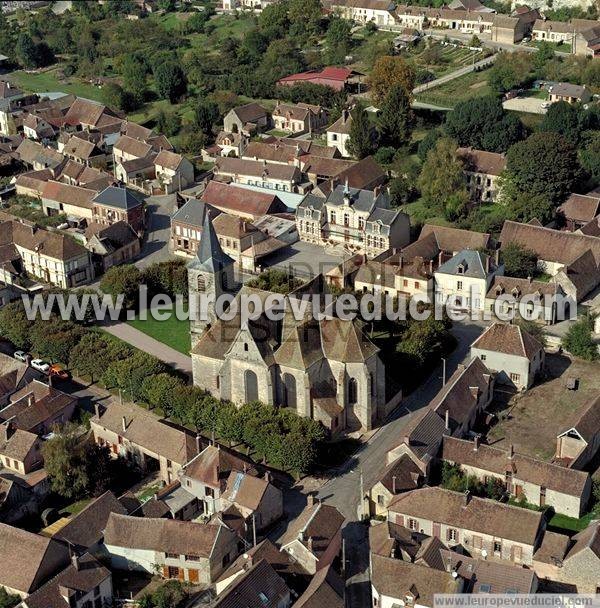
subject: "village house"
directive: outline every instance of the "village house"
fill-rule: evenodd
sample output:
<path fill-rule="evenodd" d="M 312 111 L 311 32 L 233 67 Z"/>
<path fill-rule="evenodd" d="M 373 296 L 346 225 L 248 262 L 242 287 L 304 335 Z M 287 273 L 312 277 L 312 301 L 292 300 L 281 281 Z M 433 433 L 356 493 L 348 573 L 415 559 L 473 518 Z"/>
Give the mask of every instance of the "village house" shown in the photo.
<path fill-rule="evenodd" d="M 236 158 L 217 158 L 213 170 L 216 180 L 248 185 L 287 192 L 295 192 L 301 180 L 301 172 L 297 167 L 261 161 L 244 160 Z"/>
<path fill-rule="evenodd" d="M 17 221 L 5 221 L 0 224 L 0 244 L 8 246 L 5 253 L 13 264 L 4 266 L 2 280 L 6 283 L 18 282 L 23 270 L 32 276 L 66 289 L 90 283 L 94 276 L 90 253 L 81 245 L 69 236 L 39 228 L 35 225 Z"/>
<path fill-rule="evenodd" d="M 462 578 L 452 576 L 452 573 L 405 561 L 391 557 L 371 554 L 370 559 L 371 581 L 371 592 L 373 599 L 373 605 L 379 608 L 393 608 L 397 606 L 420 608 L 434 608 L 434 595 L 440 593 L 458 594 L 462 591 L 464 582 Z"/>
<path fill-rule="evenodd" d="M 48 169 L 43 169 L 38 171 L 29 171 L 20 174 L 16 177 L 15 186 L 15 193 L 19 196 L 27 196 L 40 200 L 44 189 L 48 181 L 49 180 L 55 178 L 55 173 Z"/>
<path fill-rule="evenodd" d="M 485 297 L 495 276 L 504 274 L 503 266 L 498 264 L 498 259 L 494 260 L 488 255 L 479 251 L 464 249 L 449 260 L 441 264 L 435 271 L 435 283 L 436 301 L 441 305 L 450 305 L 460 309 L 470 309 L 476 311 L 484 311 Z"/>
<path fill-rule="evenodd" d="M 476 250 L 479 249 L 490 249 L 494 248 L 490 234 L 460 229 L 448 226 L 439 226 L 431 224 L 425 224 L 422 228 L 418 239 L 421 240 L 432 234 L 434 235 L 436 244 L 440 252 L 444 253 L 444 260 L 449 259 L 464 249 Z"/>
<path fill-rule="evenodd" d="M 145 226 L 145 211 L 144 202 L 142 198 L 127 188 L 115 186 L 109 186 L 100 192 L 96 193 L 91 200 L 92 204 L 92 216 L 93 222 L 100 224 L 104 226 L 109 226 L 118 222 L 126 222 L 139 236 L 143 233 Z"/>
<path fill-rule="evenodd" d="M 108 447 L 114 457 L 121 456 L 137 466 L 143 471 L 155 469 L 159 471 L 160 478 L 168 484 L 177 479 L 177 472 L 200 451 L 197 438 L 186 431 L 164 423 L 152 413 L 136 406 L 130 406 L 114 403 L 102 412 L 99 407 L 90 422 L 95 442 Z"/>
<path fill-rule="evenodd" d="M 40 141 L 46 141 L 54 138 L 56 134 L 55 130 L 52 125 L 42 118 L 34 113 L 27 113 L 22 121 L 23 135 L 30 139 Z"/>
<path fill-rule="evenodd" d="M 270 119 L 268 112 L 263 107 L 256 103 L 250 103 L 244 105 L 235 107 L 226 114 L 223 120 L 223 127 L 225 132 L 232 133 L 239 133 L 248 136 L 265 130 L 269 127 Z"/>
<path fill-rule="evenodd" d="M 491 315 L 492 319 L 504 315 L 504 320 L 524 318 L 518 306 L 522 301 L 527 303 L 525 308 L 528 313 L 534 310 L 537 306 L 541 315 L 533 321 L 548 324 L 554 324 L 557 320 L 557 299 L 565 295 L 562 288 L 559 284 L 525 278 L 520 278 L 504 276 L 495 276 L 486 296 L 485 303 L 485 308 Z"/>
<path fill-rule="evenodd" d="M 335 507 L 318 502 L 310 494 L 307 498 L 307 505 L 295 520 L 291 521 L 286 531 L 280 540 L 281 550 L 286 552 L 298 562 L 308 574 L 313 574 L 330 565 L 339 554 L 341 549 L 341 535 L 344 517 Z"/>
<path fill-rule="evenodd" d="M 24 599 L 17 606 L 21 608 L 101 608 L 112 604 L 113 598 L 113 592 L 111 572 L 92 556 L 87 554 L 81 557 L 73 556 L 69 565 L 46 583 Z"/>
<path fill-rule="evenodd" d="M 203 160 L 206 162 L 214 161 L 214 157 L 221 156 L 226 157 L 231 156 L 240 157 L 247 144 L 247 137 L 240 133 L 233 133 L 224 131 L 220 131 L 217 135 L 214 144 L 203 149 L 202 154 Z"/>
<path fill-rule="evenodd" d="M 232 608 L 236 606 L 258 606 L 266 608 L 289 608 L 292 601 L 290 591 L 283 580 L 266 560 L 261 560 L 232 581 L 218 596 L 216 602 L 212 604 L 213 608 Z"/>
<path fill-rule="evenodd" d="M 78 399 L 38 380 L 34 380 L 9 397 L 10 403 L 0 411 L 0 422 L 5 423 L 9 421 L 14 428 L 42 436 L 52 431 L 55 426 L 64 424 L 72 418 Z"/>
<path fill-rule="evenodd" d="M 238 216 L 248 221 L 253 222 L 267 215 L 286 213 L 287 207 L 277 196 L 276 192 L 250 190 L 234 184 L 227 184 L 216 181 L 209 181 L 200 198 L 201 202 L 218 211 L 210 217 L 215 217 L 219 212 L 223 212 Z M 178 215 L 178 222 L 186 218 Z"/>
<path fill-rule="evenodd" d="M 597 57 L 600 55 L 600 27 L 598 21 L 581 19 L 571 19 L 570 23 L 572 24 L 575 30 L 573 52 L 578 55 Z"/>
<path fill-rule="evenodd" d="M 531 565 L 533 561 L 533 554 L 541 542 L 545 527 L 545 521 L 543 513 L 501 503 L 497 501 L 477 497 L 436 487 L 427 487 L 398 495 L 389 506 L 388 519 L 397 524 L 408 528 L 419 535 L 435 536 L 451 547 L 459 545 L 468 546 L 471 555 L 502 559 L 524 565 Z"/>
<path fill-rule="evenodd" d="M 37 434 L 21 429 L 15 428 L 10 420 L 0 425 L 0 465 L 12 471 L 25 475 L 36 469 L 40 468 L 43 463 L 43 458 L 41 450 L 41 441 Z"/>
<path fill-rule="evenodd" d="M 345 608 L 345 583 L 331 565 L 330 566 L 320 569 L 312 578 L 307 588 L 294 604 L 294 608 L 316 608 L 320 606 L 326 606 L 329 608 Z"/>
<path fill-rule="evenodd" d="M 55 180 L 61 182 L 74 186 L 79 186 L 99 192 L 108 186 L 113 185 L 115 181 L 112 175 L 96 168 L 90 167 L 70 159 L 63 167 L 60 173 Z M 48 179 L 52 179 L 51 175 Z"/>
<path fill-rule="evenodd" d="M 66 161 L 64 155 L 52 148 L 47 147 L 37 142 L 27 139 L 23 139 L 16 151 L 16 155 L 25 165 L 37 171 L 48 169 L 59 173 L 62 166 Z"/>
<path fill-rule="evenodd" d="M 337 147 L 342 157 L 348 157 L 352 156 L 347 146 L 350 135 L 352 120 L 349 110 L 344 109 L 340 118 L 327 128 L 327 146 Z"/>
<path fill-rule="evenodd" d="M 156 178 L 159 182 L 166 195 L 186 188 L 190 186 L 194 183 L 194 168 L 190 161 L 180 154 L 165 150 L 161 150 L 154 159 L 155 173 Z"/>
<path fill-rule="evenodd" d="M 325 198 L 308 195 L 299 205 L 296 212 L 298 234 L 301 240 L 323 245 L 341 246 L 349 250 L 375 256 L 393 247 L 402 247 L 410 242 L 410 222 L 407 215 L 397 210 L 390 209 L 388 195 L 378 191 L 374 192 L 352 188 L 347 185 L 338 186 Z"/>
<path fill-rule="evenodd" d="M 111 513 L 126 515 L 127 510 L 110 490 L 106 492 L 94 499 L 79 512 L 69 518 L 64 524 L 60 520 L 58 529 L 53 533 L 52 538 L 61 541 L 70 547 L 71 551 L 79 555 L 89 553 L 93 555 L 102 555 L 102 543 L 106 526 Z"/>
<path fill-rule="evenodd" d="M 572 24 L 560 21 L 555 21 L 544 18 L 540 18 L 535 21 L 532 31 L 532 40 L 537 41 L 546 41 L 559 44 L 567 44 L 572 45 L 575 35 L 575 30 Z"/>
<path fill-rule="evenodd" d="M 553 103 L 562 101 L 570 104 L 575 103 L 588 103 L 591 99 L 592 96 L 590 91 L 585 86 L 568 83 L 558 83 L 550 86 L 548 90 L 548 100 Z"/>
<path fill-rule="evenodd" d="M 504 170 L 506 166 L 506 159 L 504 154 L 501 154 L 468 148 L 458 148 L 457 154 L 464 164 L 464 172 L 471 201 L 480 202 L 495 202 L 499 194 L 498 182 L 498 178 Z"/>
<path fill-rule="evenodd" d="M 360 23 L 372 22 L 380 26 L 385 26 L 394 25 L 394 21 L 393 12 L 396 6 L 395 3 L 389 0 L 346 0 L 342 3 L 338 2 L 334 0 L 331 5 L 331 10 L 342 17 Z"/>
<path fill-rule="evenodd" d="M 600 215 L 600 194 L 595 192 L 591 192 L 587 195 L 572 193 L 563 204 L 558 207 L 557 211 L 565 223 L 565 229 L 572 232 L 576 231 L 588 224 Z"/>
<path fill-rule="evenodd" d="M 305 72 L 293 74 L 282 78 L 277 81 L 277 86 L 292 86 L 302 83 L 310 83 L 329 87 L 337 91 L 342 91 L 346 89 L 352 76 L 358 74 L 348 67 L 328 66 L 320 70 L 313 70 Z"/>
<path fill-rule="evenodd" d="M 581 302 L 600 282 L 600 274 L 598 270 L 600 262 L 600 239 L 580 233 L 557 230 L 530 223 L 524 224 L 506 220 L 504 224 L 500 236 L 501 247 L 504 248 L 511 243 L 516 243 L 534 251 L 538 258 L 538 268 L 552 276 L 551 281 L 560 285 L 566 294 L 573 299 L 573 303 L 565 302 L 563 309 L 558 311 L 559 319 L 569 318 L 574 302 Z"/>
<path fill-rule="evenodd" d="M 46 183 L 41 196 L 42 208 L 45 214 L 49 216 L 64 214 L 68 217 L 88 220 L 92 220 L 92 205 L 91 201 L 96 192 L 92 190 L 51 180 Z"/>
<path fill-rule="evenodd" d="M 104 534 L 104 547 L 109 556 L 112 567 L 122 570 L 135 570 L 159 575 L 167 579 L 175 579 L 195 584 L 209 585 L 224 571 L 227 566 L 238 554 L 238 542 L 236 534 L 220 523 L 206 524 L 160 518 L 146 518 L 110 513 Z"/>
<path fill-rule="evenodd" d="M 94 101 L 77 97 L 69 108 L 65 115 L 64 121 L 66 128 L 75 131 L 97 131 L 105 134 L 115 134 L 120 132 L 123 122 L 114 112 L 104 105 Z"/>
<path fill-rule="evenodd" d="M 582 469 L 594 459 L 600 447 L 600 396 L 591 399 L 583 412 L 570 426 L 558 434 L 555 459 L 562 464 L 571 468 Z"/>
<path fill-rule="evenodd" d="M 129 262 L 136 258 L 141 251 L 140 239 L 131 226 L 125 222 L 120 221 L 108 226 L 92 223 L 85 229 L 85 246 L 92 253 L 93 261 L 98 273 L 104 272 L 113 266 Z"/>
<path fill-rule="evenodd" d="M 52 539 L 35 534 L 0 522 L 0 587 L 10 594 L 15 594 L 24 599 L 69 563 L 69 552 L 66 546 Z"/>
<path fill-rule="evenodd" d="M 88 166 L 98 168 L 105 168 L 108 160 L 106 153 L 99 147 L 103 144 L 101 137 L 91 138 L 86 138 L 81 134 L 71 134 L 65 143 L 59 144 L 58 149 L 63 155 L 70 159 Z"/>
<path fill-rule="evenodd" d="M 470 352 L 471 357 L 479 357 L 495 375 L 497 383 L 509 386 L 518 390 L 525 390 L 531 387 L 539 375 L 543 372 L 545 363 L 545 355 L 544 346 L 537 339 L 517 325 L 496 322 L 489 326 L 472 344 Z"/>
<path fill-rule="evenodd" d="M 578 593 L 597 593 L 600 583 L 600 523 L 596 521 L 589 524 L 587 528 L 572 537 L 572 544 L 562 562 L 562 567 L 558 579 L 569 584 L 575 584 Z"/>
<path fill-rule="evenodd" d="M 117 141 L 113 144 L 113 163 L 115 167 L 120 164 L 123 164 L 124 162 L 148 157 L 152 151 L 152 145 L 146 142 L 127 135 L 121 135 Z M 120 175 L 114 174 L 120 179 Z"/>
<path fill-rule="evenodd" d="M 459 465 L 465 475 L 473 475 L 485 484 L 491 479 L 499 480 L 509 494 L 519 500 L 525 500 L 529 503 L 541 507 L 552 506 L 556 512 L 578 519 L 586 510 L 591 494 L 591 478 L 588 473 L 539 460 L 526 455 L 515 453 L 511 445 L 508 451 L 480 443 L 479 436 L 472 441 L 446 436 L 443 441 L 441 457 L 446 462 Z"/>
<path fill-rule="evenodd" d="M 395 462 L 404 455 L 408 455 L 413 462 L 417 464 L 424 476 L 428 477 L 432 462 L 439 452 L 443 437 L 447 435 L 463 437 L 471 430 L 478 417 L 493 400 L 494 377 L 480 359 L 474 357 L 467 366 L 461 364 L 426 407 L 408 423 L 401 441 L 387 453 L 387 465 Z"/>
<path fill-rule="evenodd" d="M 326 126 L 329 115 L 326 109 L 320 106 L 303 103 L 299 103 L 295 105 L 291 104 L 278 102 L 272 113 L 272 119 L 275 129 L 287 132 L 295 135 L 307 132 L 311 133 Z"/>

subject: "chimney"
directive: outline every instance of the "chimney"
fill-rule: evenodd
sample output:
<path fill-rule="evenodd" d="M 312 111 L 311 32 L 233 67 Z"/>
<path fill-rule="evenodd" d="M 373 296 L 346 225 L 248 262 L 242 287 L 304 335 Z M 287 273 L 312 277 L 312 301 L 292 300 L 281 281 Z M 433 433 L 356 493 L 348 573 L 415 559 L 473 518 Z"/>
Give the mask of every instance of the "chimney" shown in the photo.
<path fill-rule="evenodd" d="M 396 494 L 396 475 L 392 476 L 392 494 Z"/>
<path fill-rule="evenodd" d="M 514 446 L 512 443 L 509 445 L 508 458 L 512 460 L 514 457 Z"/>
<path fill-rule="evenodd" d="M 495 251 L 495 263 L 497 267 L 499 264 L 499 259 L 500 251 L 501 250 L 497 249 Z"/>
<path fill-rule="evenodd" d="M 122 428 L 123 432 L 126 432 L 127 428 L 127 421 L 125 416 L 122 416 Z"/>
<path fill-rule="evenodd" d="M 527 278 L 528 283 L 531 285 L 532 281 L 532 277 L 529 275 Z"/>
<path fill-rule="evenodd" d="M 270 484 L 271 480 L 271 475 L 269 471 L 267 471 L 269 470 L 265 471 L 264 477 L 265 481 L 269 482 Z"/>
<path fill-rule="evenodd" d="M 313 541 L 312 537 L 308 537 L 307 542 L 307 546 L 308 550 L 312 552 L 313 548 Z"/>
<path fill-rule="evenodd" d="M 200 434 L 196 434 L 195 441 L 196 439 L 196 450 L 198 454 L 201 452 L 201 438 Z"/>
<path fill-rule="evenodd" d="M 410 446 L 410 437 L 409 435 L 405 435 L 403 440 L 406 445 L 409 446 Z"/>
<path fill-rule="evenodd" d="M 314 506 L 315 502 L 314 497 L 311 493 L 307 497 L 307 506 L 310 507 Z"/>
<path fill-rule="evenodd" d="M 398 265 L 399 263 L 399 269 L 402 269 L 403 267 L 403 257 L 404 256 L 400 255 Z"/>
<path fill-rule="evenodd" d="M 79 571 L 79 561 L 78 557 L 76 553 L 72 553 L 74 554 L 71 557 L 71 561 L 73 566 L 76 571 Z"/>
<path fill-rule="evenodd" d="M 467 505 L 469 504 L 471 497 L 471 492 L 468 490 L 467 489 L 464 493 L 463 498 L 463 507 L 469 506 Z"/>
<path fill-rule="evenodd" d="M 28 395 L 28 406 L 31 407 L 35 405 L 35 398 L 33 393 L 32 393 Z"/>
<path fill-rule="evenodd" d="M 445 415 L 445 429 L 448 431 L 450 431 L 450 421 L 449 410 L 446 410 Z"/>
<path fill-rule="evenodd" d="M 100 408 L 98 403 L 95 403 L 94 406 L 95 414 L 96 418 L 100 418 Z"/>
<path fill-rule="evenodd" d="M 438 255 L 438 266 L 441 266 L 443 263 L 443 253 L 441 250 Z"/>
<path fill-rule="evenodd" d="M 474 437 L 474 451 L 478 451 L 480 440 L 479 434 Z"/>
<path fill-rule="evenodd" d="M 433 259 L 429 260 L 429 274 L 433 274 Z"/>

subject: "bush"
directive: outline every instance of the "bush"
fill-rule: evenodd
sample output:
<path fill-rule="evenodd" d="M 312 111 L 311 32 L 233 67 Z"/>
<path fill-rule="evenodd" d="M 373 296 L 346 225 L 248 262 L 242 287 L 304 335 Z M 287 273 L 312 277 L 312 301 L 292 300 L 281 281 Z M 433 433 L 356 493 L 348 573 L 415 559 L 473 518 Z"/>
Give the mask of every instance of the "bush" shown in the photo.
<path fill-rule="evenodd" d="M 600 359 L 600 354 L 598 350 L 598 346 L 592 338 L 594 319 L 592 316 L 586 315 L 570 327 L 562 343 L 564 348 L 570 353 L 575 356 L 588 361 L 594 361 Z"/>
<path fill-rule="evenodd" d="M 251 280 L 247 284 L 248 287 L 269 291 L 282 294 L 286 294 L 301 286 L 303 282 L 285 271 L 272 268 L 262 273 L 257 277 Z"/>

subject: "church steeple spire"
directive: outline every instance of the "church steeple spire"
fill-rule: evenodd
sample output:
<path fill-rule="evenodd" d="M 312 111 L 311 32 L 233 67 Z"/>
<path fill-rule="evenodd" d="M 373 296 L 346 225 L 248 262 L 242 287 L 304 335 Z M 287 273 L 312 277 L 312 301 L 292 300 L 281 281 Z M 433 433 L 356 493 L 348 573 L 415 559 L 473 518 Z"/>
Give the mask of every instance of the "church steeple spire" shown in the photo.
<path fill-rule="evenodd" d="M 228 266 L 233 265 L 234 261 L 231 257 L 224 253 L 222 249 L 210 218 L 210 211 L 207 210 L 205 214 L 203 228 L 199 247 L 195 258 L 189 265 L 190 268 L 212 273 L 216 273 L 221 271 Z"/>

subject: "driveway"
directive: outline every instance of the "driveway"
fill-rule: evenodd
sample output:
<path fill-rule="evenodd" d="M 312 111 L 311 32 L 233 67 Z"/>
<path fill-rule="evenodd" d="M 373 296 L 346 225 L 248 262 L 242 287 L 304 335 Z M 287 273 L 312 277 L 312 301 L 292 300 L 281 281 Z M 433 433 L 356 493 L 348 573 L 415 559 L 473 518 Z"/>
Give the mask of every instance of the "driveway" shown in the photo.
<path fill-rule="evenodd" d="M 503 102 L 503 109 L 536 114 L 547 114 L 547 109 L 543 108 L 542 104 L 547 102 L 545 100 L 533 97 L 524 97 L 522 98 L 519 97 L 510 99 Z"/>

